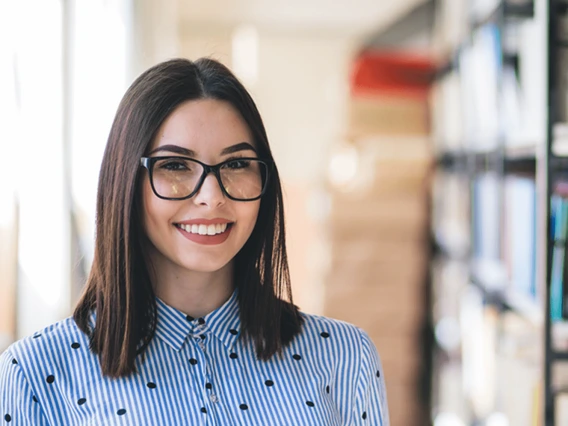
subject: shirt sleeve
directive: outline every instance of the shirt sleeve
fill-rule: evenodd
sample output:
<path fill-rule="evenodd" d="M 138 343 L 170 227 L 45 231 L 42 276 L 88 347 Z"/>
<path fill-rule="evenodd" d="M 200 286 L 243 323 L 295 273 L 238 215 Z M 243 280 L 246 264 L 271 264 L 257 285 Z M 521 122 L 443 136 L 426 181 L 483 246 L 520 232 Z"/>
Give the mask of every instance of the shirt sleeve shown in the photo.
<path fill-rule="evenodd" d="M 0 357 L 0 423 L 12 426 L 49 426 L 49 424 L 18 362 L 9 351 L 5 351 Z"/>
<path fill-rule="evenodd" d="M 365 331 L 360 330 L 362 347 L 361 364 L 357 385 L 353 419 L 354 418 L 353 426 L 389 426 L 389 417 L 386 392 L 386 386 L 381 361 L 375 346 Z"/>

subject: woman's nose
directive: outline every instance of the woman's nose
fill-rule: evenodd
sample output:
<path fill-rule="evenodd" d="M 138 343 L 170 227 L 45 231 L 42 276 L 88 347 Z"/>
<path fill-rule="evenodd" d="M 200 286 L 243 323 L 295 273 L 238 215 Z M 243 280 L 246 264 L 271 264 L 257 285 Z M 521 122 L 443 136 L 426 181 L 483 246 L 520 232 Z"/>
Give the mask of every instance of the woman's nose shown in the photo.
<path fill-rule="evenodd" d="M 209 173 L 204 180 L 203 183 L 193 199 L 196 204 L 207 205 L 211 207 L 215 207 L 224 203 L 225 199 L 225 196 L 221 188 L 218 180 L 213 173 Z"/>

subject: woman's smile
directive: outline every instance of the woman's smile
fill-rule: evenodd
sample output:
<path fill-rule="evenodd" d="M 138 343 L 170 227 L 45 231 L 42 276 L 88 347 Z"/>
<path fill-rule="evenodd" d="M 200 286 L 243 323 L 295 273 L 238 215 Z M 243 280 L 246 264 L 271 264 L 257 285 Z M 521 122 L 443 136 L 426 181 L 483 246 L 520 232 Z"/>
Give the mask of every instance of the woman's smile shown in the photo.
<path fill-rule="evenodd" d="M 174 225 L 181 234 L 184 237 L 196 243 L 206 245 L 216 245 L 225 242 L 229 237 L 234 222 L 227 221 L 226 219 L 215 219 L 211 220 L 203 219 L 193 219 L 195 220 L 185 221 Z"/>

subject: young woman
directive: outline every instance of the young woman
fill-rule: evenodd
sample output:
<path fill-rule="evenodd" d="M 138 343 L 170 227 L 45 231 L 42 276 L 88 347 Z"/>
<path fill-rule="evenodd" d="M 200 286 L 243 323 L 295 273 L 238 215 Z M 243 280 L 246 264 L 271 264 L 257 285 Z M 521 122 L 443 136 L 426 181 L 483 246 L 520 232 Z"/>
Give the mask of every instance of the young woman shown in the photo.
<path fill-rule="evenodd" d="M 19 425 L 271 425 L 315 426 L 364 425 L 389 425 L 384 380 L 378 354 L 367 334 L 354 326 L 328 318 L 300 313 L 292 301 L 287 263 L 281 186 L 261 117 L 248 92 L 227 68 L 211 59 L 190 60 L 177 59 L 158 64 L 141 75 L 126 92 L 113 123 L 101 167 L 97 203 L 95 256 L 87 284 L 73 316 L 12 345 L 0 358 L 0 424 Z"/>

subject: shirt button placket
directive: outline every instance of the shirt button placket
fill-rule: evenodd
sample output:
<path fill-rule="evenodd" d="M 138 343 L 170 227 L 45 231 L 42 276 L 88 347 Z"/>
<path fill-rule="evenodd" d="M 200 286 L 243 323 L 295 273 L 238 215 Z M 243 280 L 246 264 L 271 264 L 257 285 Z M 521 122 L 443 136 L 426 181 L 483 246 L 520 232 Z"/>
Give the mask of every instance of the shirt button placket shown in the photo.
<path fill-rule="evenodd" d="M 198 345 L 201 349 L 204 353 L 205 351 L 205 345 L 202 339 L 201 338 L 197 338 L 198 340 Z"/>
<path fill-rule="evenodd" d="M 215 420 L 215 404 L 219 403 L 219 398 L 214 392 L 212 385 L 206 386 L 212 383 L 212 378 L 209 372 L 210 366 L 208 363 L 206 352 L 206 347 L 205 343 L 207 338 L 207 331 L 205 322 L 199 322 L 195 329 L 193 331 L 193 339 L 201 351 L 200 358 L 204 361 L 203 370 L 204 376 L 199 379 L 204 379 L 206 384 L 205 389 L 205 397 L 209 399 L 210 404 L 207 410 L 208 415 L 207 420 L 207 424 L 216 424 Z"/>

